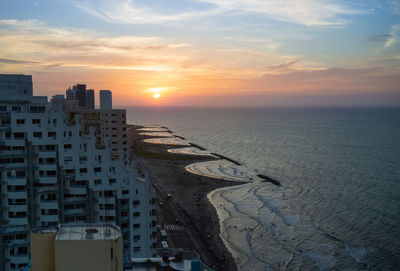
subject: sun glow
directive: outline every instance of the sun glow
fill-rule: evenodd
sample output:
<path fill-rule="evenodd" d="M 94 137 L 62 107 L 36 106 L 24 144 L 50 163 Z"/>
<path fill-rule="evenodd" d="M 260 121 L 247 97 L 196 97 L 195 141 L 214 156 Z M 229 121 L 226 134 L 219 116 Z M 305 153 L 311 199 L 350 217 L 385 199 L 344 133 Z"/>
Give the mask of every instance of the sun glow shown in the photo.
<path fill-rule="evenodd" d="M 160 98 L 161 96 L 157 91 L 152 97 L 156 99 Z"/>

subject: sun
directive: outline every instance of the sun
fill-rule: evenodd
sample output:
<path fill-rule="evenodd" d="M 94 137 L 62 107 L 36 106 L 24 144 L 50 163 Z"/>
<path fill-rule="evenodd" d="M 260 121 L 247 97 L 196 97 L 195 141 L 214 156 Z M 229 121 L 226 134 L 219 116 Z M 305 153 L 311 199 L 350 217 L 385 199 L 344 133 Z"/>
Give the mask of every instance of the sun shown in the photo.
<path fill-rule="evenodd" d="M 156 99 L 160 98 L 161 96 L 157 91 L 152 97 Z"/>

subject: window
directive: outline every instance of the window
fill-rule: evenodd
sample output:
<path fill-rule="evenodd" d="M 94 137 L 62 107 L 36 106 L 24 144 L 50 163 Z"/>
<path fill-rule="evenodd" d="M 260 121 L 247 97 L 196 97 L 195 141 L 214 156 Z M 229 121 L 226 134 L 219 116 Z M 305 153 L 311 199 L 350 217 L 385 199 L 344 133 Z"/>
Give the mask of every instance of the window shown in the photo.
<path fill-rule="evenodd" d="M 42 133 L 40 132 L 33 132 L 33 137 L 40 138 L 42 137 Z"/>
<path fill-rule="evenodd" d="M 14 138 L 17 139 L 24 139 L 25 135 L 24 137 L 24 133 L 14 133 Z"/>
<path fill-rule="evenodd" d="M 7 111 L 7 106 L 0 106 L 0 111 Z"/>
<path fill-rule="evenodd" d="M 110 186 L 111 184 L 115 184 L 116 183 L 116 179 L 114 178 L 110 178 L 109 181 Z"/>
<path fill-rule="evenodd" d="M 41 122 L 41 120 L 39 119 L 32 119 L 32 124 L 40 124 Z"/>
<path fill-rule="evenodd" d="M 96 167 L 95 169 L 94 167 L 94 172 L 101 172 L 101 167 Z"/>
<path fill-rule="evenodd" d="M 17 122 L 15 123 L 20 125 L 21 124 L 25 124 L 25 119 L 18 119 L 15 121 Z"/>
<path fill-rule="evenodd" d="M 56 136 L 56 132 L 48 132 L 48 137 L 53 137 L 55 140 Z"/>
<path fill-rule="evenodd" d="M 21 107 L 19 106 L 12 106 L 12 111 L 16 112 L 20 112 L 21 111 Z"/>
<path fill-rule="evenodd" d="M 72 149 L 72 144 L 64 144 L 64 149 Z"/>
<path fill-rule="evenodd" d="M 134 212 L 133 215 L 135 217 L 139 217 L 140 216 L 140 212 Z"/>
<path fill-rule="evenodd" d="M 94 179 L 94 184 L 97 185 L 101 185 L 102 181 L 101 179 L 96 179 L 95 181 Z"/>
<path fill-rule="evenodd" d="M 43 113 L 45 111 L 46 107 L 44 106 L 30 106 L 30 112 L 35 113 Z"/>
<path fill-rule="evenodd" d="M 87 173 L 87 168 L 80 168 L 80 173 Z"/>
<path fill-rule="evenodd" d="M 73 157 L 71 156 L 67 156 L 64 158 L 64 162 L 72 162 L 73 161 Z"/>

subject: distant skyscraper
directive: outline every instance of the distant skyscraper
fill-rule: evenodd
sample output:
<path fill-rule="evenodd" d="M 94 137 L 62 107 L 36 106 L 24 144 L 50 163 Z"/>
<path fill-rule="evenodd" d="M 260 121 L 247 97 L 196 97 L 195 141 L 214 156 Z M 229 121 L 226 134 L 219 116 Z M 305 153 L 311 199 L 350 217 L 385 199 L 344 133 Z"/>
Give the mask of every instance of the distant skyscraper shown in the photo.
<path fill-rule="evenodd" d="M 86 84 L 77 84 L 73 86 L 73 87 L 66 90 L 66 95 L 67 99 L 77 99 L 79 102 L 79 107 L 82 108 L 87 108 L 86 97 Z"/>
<path fill-rule="evenodd" d="M 95 96 L 94 91 L 93 89 L 89 89 L 87 90 L 86 91 L 86 108 L 89 109 L 94 109 L 95 107 Z"/>
<path fill-rule="evenodd" d="M 100 90 L 100 109 L 112 109 L 112 92 L 109 90 Z"/>

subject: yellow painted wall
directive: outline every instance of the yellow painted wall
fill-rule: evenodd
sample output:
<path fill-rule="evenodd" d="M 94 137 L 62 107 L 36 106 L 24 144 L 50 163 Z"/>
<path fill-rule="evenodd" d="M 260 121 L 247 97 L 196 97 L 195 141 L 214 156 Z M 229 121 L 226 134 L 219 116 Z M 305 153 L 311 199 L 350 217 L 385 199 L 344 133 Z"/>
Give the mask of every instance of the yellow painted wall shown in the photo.
<path fill-rule="evenodd" d="M 103 271 L 123 271 L 122 239 L 122 235 L 118 239 L 114 240 L 55 240 L 55 271 L 86 271 L 90 270 Z M 113 249 L 113 259 L 111 259 L 111 249 Z"/>
<path fill-rule="evenodd" d="M 31 259 L 31 263 L 32 271 L 55 271 L 55 264 L 54 245 L 54 241 L 56 232 L 52 233 L 37 233 L 31 232 L 30 235 Z"/>

